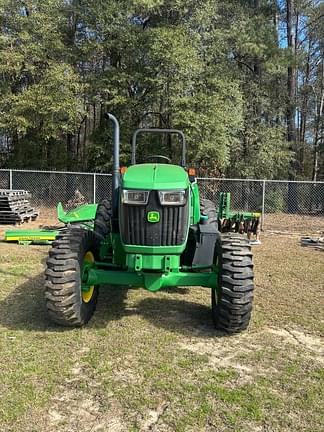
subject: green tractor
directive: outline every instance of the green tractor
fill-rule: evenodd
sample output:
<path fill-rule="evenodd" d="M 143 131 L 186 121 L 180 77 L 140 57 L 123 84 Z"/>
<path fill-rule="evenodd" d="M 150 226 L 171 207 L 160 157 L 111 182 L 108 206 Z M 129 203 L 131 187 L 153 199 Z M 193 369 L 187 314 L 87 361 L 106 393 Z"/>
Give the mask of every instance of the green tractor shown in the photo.
<path fill-rule="evenodd" d="M 47 261 L 45 291 L 47 309 L 53 321 L 64 326 L 81 326 L 87 323 L 94 313 L 98 296 L 98 287 L 112 285 L 134 287 L 143 287 L 153 293 L 165 287 L 188 286 L 199 286 L 211 289 L 212 315 L 216 328 L 229 333 L 235 333 L 247 328 L 251 315 L 254 288 L 252 254 L 247 240 L 235 233 L 220 234 L 218 229 L 217 212 L 213 203 L 200 198 L 198 186 L 194 173 L 186 170 L 186 142 L 182 131 L 166 129 L 139 129 L 133 135 L 131 165 L 121 173 L 119 163 L 119 123 L 111 113 L 106 116 L 114 123 L 114 138 L 112 192 L 112 200 L 106 199 L 99 203 L 95 211 L 93 225 L 72 225 L 61 231 L 52 245 Z M 171 164 L 170 159 L 160 155 L 149 156 L 150 163 L 136 164 L 137 139 L 139 134 L 175 134 L 179 136 L 182 144 L 181 166 Z M 160 159 L 164 163 L 155 163 Z"/>

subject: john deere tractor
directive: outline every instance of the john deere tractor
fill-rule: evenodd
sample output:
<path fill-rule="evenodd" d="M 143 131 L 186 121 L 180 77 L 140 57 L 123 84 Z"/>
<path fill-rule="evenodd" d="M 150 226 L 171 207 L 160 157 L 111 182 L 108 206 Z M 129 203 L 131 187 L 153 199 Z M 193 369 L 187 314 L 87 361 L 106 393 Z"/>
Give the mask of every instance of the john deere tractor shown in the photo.
<path fill-rule="evenodd" d="M 47 261 L 45 291 L 47 308 L 50 316 L 56 323 L 66 326 L 82 326 L 90 320 L 96 308 L 99 286 L 108 287 L 112 285 L 134 287 L 142 287 L 154 293 L 165 287 L 188 286 L 199 286 L 211 289 L 212 315 L 216 328 L 231 334 L 246 329 L 250 320 L 254 287 L 252 255 L 248 242 L 238 234 L 232 233 L 221 234 L 218 230 L 217 213 L 212 201 L 200 199 L 198 185 L 193 170 L 186 170 L 186 144 L 184 135 L 180 130 L 160 129 L 138 129 L 133 136 L 131 165 L 121 172 L 119 164 L 119 123 L 112 114 L 106 114 L 114 126 L 114 138 L 112 192 L 112 200 L 105 199 L 95 207 L 93 217 L 94 223 L 71 225 L 61 232 L 53 243 Z M 146 163 L 136 164 L 137 141 L 140 134 L 159 134 L 178 135 L 182 146 L 180 165 L 174 165 L 166 156 L 156 155 L 148 156 Z"/>

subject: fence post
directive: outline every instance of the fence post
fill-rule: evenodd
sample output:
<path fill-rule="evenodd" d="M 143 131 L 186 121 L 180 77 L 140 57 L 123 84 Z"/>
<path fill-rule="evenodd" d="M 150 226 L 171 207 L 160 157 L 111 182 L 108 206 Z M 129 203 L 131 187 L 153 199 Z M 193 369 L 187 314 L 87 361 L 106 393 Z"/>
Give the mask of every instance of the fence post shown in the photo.
<path fill-rule="evenodd" d="M 10 169 L 9 172 L 9 189 L 12 190 L 13 190 L 13 176 L 12 169 Z"/>
<path fill-rule="evenodd" d="M 96 173 L 94 173 L 93 176 L 93 202 L 95 205 L 96 201 Z"/>
<path fill-rule="evenodd" d="M 262 208 L 261 225 L 261 229 L 263 232 L 264 228 L 265 210 L 265 194 L 266 184 L 266 180 L 263 180 L 262 198 Z"/>

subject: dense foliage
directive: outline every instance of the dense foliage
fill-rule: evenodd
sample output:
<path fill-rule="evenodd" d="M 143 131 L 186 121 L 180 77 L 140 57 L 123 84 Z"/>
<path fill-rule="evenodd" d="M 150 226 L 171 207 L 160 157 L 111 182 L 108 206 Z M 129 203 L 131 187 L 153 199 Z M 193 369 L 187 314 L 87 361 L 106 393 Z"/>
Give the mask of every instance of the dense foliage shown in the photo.
<path fill-rule="evenodd" d="M 108 110 L 116 114 L 122 125 L 122 156 L 124 164 L 129 161 L 131 135 L 134 129 L 145 126 L 181 128 L 188 138 L 190 163 L 200 167 L 200 174 L 268 178 L 324 178 L 324 125 L 323 114 L 324 92 L 324 4 L 320 1 L 298 0 L 118 0 L 0 0 L 0 167 L 12 167 L 109 171 L 111 166 L 111 129 L 102 115 Z M 176 140 L 144 141 L 142 156 L 148 152 L 155 153 L 154 147 L 170 156 L 175 155 Z"/>

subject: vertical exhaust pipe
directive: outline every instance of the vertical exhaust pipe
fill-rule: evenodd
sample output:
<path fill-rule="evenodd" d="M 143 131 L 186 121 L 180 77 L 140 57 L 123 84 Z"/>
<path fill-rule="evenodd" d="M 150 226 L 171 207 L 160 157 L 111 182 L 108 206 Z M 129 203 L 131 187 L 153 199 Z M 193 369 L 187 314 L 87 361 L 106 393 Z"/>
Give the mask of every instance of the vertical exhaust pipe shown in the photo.
<path fill-rule="evenodd" d="M 116 117 L 110 113 L 106 113 L 105 118 L 112 121 L 114 125 L 113 149 L 113 160 L 112 183 L 112 198 L 113 218 L 118 218 L 118 192 L 120 184 L 120 162 L 119 164 L 120 156 L 120 128 L 119 123 Z"/>

